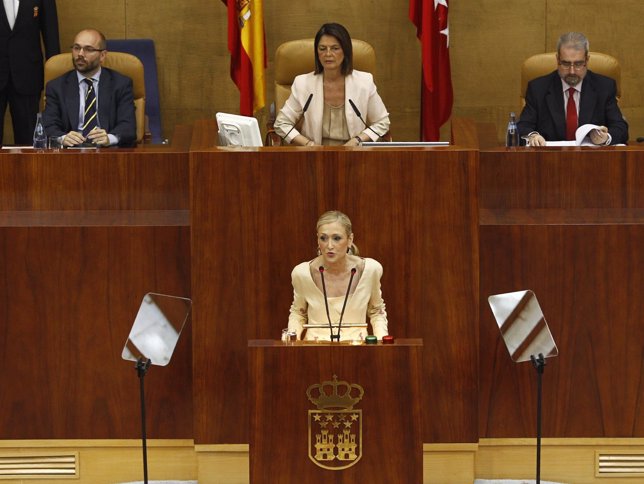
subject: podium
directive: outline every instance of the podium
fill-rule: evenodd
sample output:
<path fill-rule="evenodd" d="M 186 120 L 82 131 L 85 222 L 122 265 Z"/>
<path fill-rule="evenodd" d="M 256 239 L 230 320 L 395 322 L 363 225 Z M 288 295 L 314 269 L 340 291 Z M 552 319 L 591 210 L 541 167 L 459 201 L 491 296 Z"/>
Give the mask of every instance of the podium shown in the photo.
<path fill-rule="evenodd" d="M 397 340 L 393 345 L 355 345 L 340 343 L 285 342 L 269 340 L 249 340 L 250 484 L 277 483 L 281 484 L 352 483 L 387 483 L 422 484 L 422 447 L 420 370 L 422 366 L 422 339 Z"/>

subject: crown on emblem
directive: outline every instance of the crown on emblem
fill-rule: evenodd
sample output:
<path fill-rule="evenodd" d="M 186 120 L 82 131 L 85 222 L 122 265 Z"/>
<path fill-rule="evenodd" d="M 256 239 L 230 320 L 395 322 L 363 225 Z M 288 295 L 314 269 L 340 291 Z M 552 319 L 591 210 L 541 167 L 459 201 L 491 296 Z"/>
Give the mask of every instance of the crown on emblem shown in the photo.
<path fill-rule="evenodd" d="M 336 408 L 351 409 L 360 401 L 364 393 L 364 389 L 359 385 L 355 384 L 351 384 L 345 381 L 338 381 L 337 376 L 333 375 L 333 381 L 324 381 L 319 384 L 314 384 L 308 387 L 306 392 L 308 399 L 320 409 Z"/>

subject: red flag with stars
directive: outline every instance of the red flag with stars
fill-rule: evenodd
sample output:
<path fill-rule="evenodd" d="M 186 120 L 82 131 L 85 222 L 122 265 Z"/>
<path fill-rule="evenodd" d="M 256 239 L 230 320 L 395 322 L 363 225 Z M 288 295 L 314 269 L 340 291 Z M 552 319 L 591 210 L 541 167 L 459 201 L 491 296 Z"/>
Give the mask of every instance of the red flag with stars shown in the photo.
<path fill-rule="evenodd" d="M 441 126 L 450 118 L 452 109 L 453 99 L 449 53 L 448 0 L 410 0 L 409 16 L 417 29 L 417 36 L 421 42 L 422 56 L 421 115 L 421 140 L 426 141 L 435 141 L 439 139 Z"/>

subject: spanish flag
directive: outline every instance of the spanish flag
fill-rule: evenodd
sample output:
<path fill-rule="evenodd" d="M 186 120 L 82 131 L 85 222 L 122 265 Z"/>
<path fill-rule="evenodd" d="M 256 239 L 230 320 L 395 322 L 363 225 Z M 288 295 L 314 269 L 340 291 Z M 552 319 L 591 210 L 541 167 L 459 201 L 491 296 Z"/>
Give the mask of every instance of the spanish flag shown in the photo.
<path fill-rule="evenodd" d="M 265 39 L 263 13 L 263 0 L 222 0 L 228 9 L 228 48 L 231 54 L 231 77 L 240 90 L 240 114 L 250 116 L 265 105 L 265 82 L 264 71 L 266 66 Z"/>

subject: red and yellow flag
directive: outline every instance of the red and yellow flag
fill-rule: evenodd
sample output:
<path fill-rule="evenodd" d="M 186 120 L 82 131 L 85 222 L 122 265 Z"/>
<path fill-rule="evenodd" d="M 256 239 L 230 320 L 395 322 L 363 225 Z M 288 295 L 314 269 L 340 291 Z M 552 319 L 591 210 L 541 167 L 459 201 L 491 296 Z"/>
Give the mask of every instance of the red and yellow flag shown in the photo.
<path fill-rule="evenodd" d="M 265 105 L 265 80 L 264 73 L 266 65 L 265 40 L 263 12 L 263 0 L 222 0 L 228 9 L 228 48 L 231 54 L 231 77 L 240 90 L 240 114 L 250 116 Z"/>

